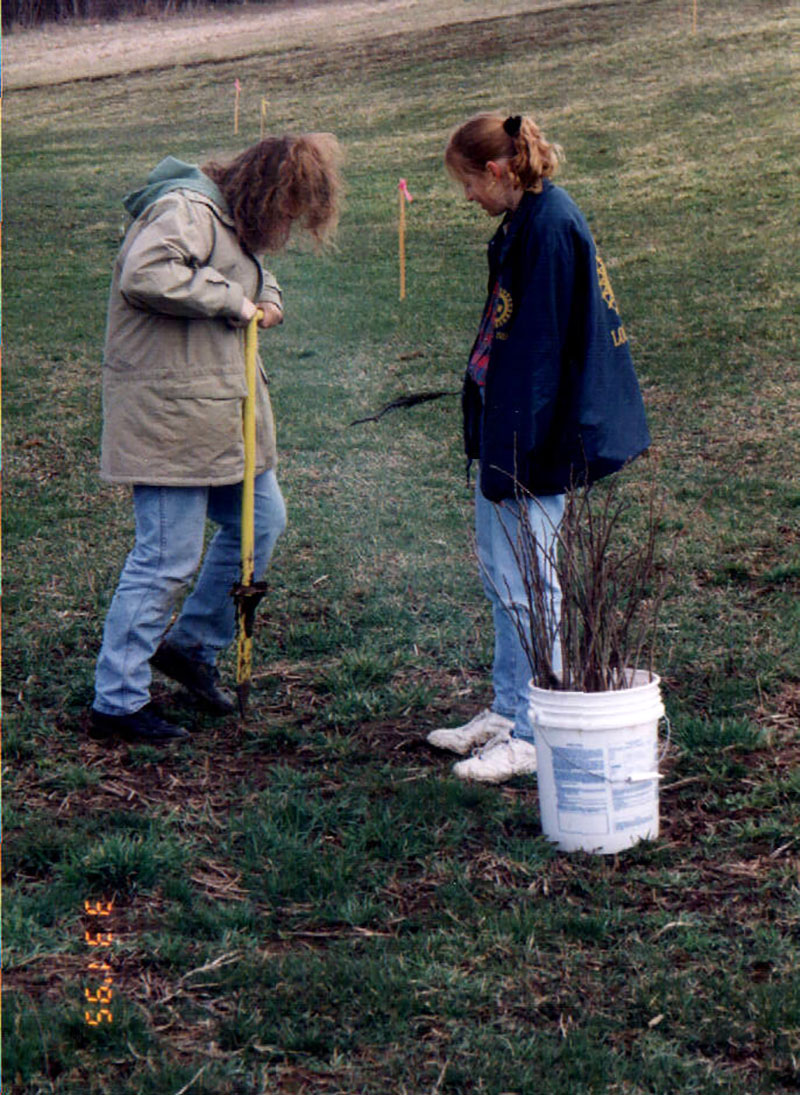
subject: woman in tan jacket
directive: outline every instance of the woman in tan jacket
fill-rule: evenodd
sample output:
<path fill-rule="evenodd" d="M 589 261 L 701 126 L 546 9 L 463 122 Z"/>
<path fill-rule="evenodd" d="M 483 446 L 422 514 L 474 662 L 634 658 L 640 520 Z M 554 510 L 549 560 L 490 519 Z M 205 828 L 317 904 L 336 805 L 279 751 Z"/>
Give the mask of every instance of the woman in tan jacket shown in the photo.
<path fill-rule="evenodd" d="M 188 731 L 163 720 L 150 705 L 151 665 L 185 686 L 208 711 L 222 715 L 234 711 L 233 698 L 219 686 L 216 657 L 234 639 L 234 606 L 230 591 L 240 576 L 240 515 L 244 457 L 242 411 L 245 394 L 243 328 L 260 308 L 260 327 L 267 329 L 283 322 L 282 290 L 255 256 L 284 248 L 295 222 L 322 244 L 336 228 L 340 193 L 338 144 L 330 134 L 265 139 L 226 165 L 210 163 L 201 168 L 167 157 L 150 175 L 146 186 L 124 199 L 133 219 L 115 263 L 110 294 L 103 371 L 103 428 L 101 474 L 107 481 L 132 485 L 136 527 L 135 544 L 126 561 L 106 621 L 96 674 L 90 733 L 94 737 L 156 742 L 186 738 Z M 257 373 L 257 426 L 255 500 L 255 579 L 263 575 L 277 539 L 285 527 L 285 508 L 275 474 L 275 430 L 265 376 L 259 362 Z M 176 600 L 201 565 L 201 569 L 175 623 L 164 638 Z M 208 517 L 219 526 L 203 558 L 204 529 Z"/>

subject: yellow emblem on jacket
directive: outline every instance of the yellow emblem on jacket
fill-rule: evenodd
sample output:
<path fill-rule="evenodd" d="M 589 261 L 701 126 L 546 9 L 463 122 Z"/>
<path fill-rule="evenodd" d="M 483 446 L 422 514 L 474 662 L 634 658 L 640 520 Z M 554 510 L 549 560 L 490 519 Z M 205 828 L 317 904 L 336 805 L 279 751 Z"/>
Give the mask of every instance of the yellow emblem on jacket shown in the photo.
<path fill-rule="evenodd" d="M 505 325 L 509 320 L 513 311 L 513 301 L 510 293 L 505 288 L 499 288 L 495 305 L 493 321 L 497 337 L 502 338 L 506 338 L 507 334 L 500 333 L 499 329 Z"/>
<path fill-rule="evenodd" d="M 609 309 L 615 311 L 619 316 L 619 311 L 604 262 L 597 254 L 597 266 L 598 278 L 601 290 L 602 296 Z"/>
<path fill-rule="evenodd" d="M 620 315 L 605 265 L 599 255 L 597 255 L 597 266 L 598 278 L 602 296 L 609 309 L 615 312 L 618 317 Z M 610 333 L 613 344 L 618 348 L 628 341 L 628 337 L 624 327 L 621 323 L 617 328 L 611 328 Z"/>

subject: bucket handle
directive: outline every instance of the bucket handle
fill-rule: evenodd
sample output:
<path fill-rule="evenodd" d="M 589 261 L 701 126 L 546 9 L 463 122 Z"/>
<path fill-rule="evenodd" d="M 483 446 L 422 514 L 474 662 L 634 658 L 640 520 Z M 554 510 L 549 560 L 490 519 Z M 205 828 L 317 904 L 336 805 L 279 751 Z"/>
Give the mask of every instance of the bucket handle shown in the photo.
<path fill-rule="evenodd" d="M 658 753 L 657 768 L 664 759 L 670 746 L 671 738 L 671 724 L 668 717 L 665 713 L 658 721 L 659 728 L 662 722 L 666 724 L 666 733 L 663 744 Z M 632 772 L 625 780 L 618 782 L 630 783 L 664 779 L 663 775 L 657 771 L 651 773 L 645 772 Z"/>
<path fill-rule="evenodd" d="M 659 781 L 665 777 L 657 771 L 652 772 L 636 771 L 629 774 L 624 780 L 612 780 L 603 775 L 599 775 L 584 766 L 572 760 L 567 759 L 568 764 L 600 782 L 616 785 L 644 782 Z M 661 763 L 665 756 L 671 741 L 671 722 L 665 713 L 658 720 L 659 728 L 662 722 L 666 724 L 666 735 L 663 746 L 659 751 L 657 764 Z M 539 726 L 538 730 L 547 742 L 547 736 Z M 552 749 L 548 741 L 548 746 Z"/>
<path fill-rule="evenodd" d="M 633 771 L 625 780 L 619 781 L 608 781 L 612 783 L 616 782 L 627 783 L 643 782 L 655 780 L 660 780 L 665 777 L 657 771 L 651 772 L 643 772 Z M 665 757 L 670 745 L 671 739 L 671 724 L 668 716 L 665 714 L 659 718 L 658 723 L 659 729 L 662 722 L 666 724 L 666 733 L 663 745 L 658 752 L 657 769 Z"/>

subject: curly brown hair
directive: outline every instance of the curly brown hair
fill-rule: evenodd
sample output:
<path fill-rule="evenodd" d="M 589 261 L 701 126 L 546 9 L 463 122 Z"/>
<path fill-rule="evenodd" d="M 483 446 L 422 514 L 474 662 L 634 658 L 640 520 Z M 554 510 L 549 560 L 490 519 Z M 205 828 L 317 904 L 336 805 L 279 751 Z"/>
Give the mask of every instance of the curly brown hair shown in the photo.
<path fill-rule="evenodd" d="M 342 191 L 340 172 L 342 151 L 335 137 L 327 132 L 295 136 L 270 137 L 247 149 L 226 165 L 210 161 L 201 168 L 219 187 L 228 203 L 241 244 L 253 253 L 281 250 L 287 242 L 293 223 L 298 221 L 320 247 L 331 240 L 338 224 Z"/>
<path fill-rule="evenodd" d="M 452 175 L 461 181 L 465 175 L 483 171 L 488 163 L 506 161 L 510 174 L 522 189 L 537 192 L 542 190 L 542 179 L 554 176 L 564 155 L 559 145 L 547 141 L 538 125 L 528 116 L 519 116 L 504 118 L 502 114 L 482 113 L 471 118 L 452 133 L 445 152 L 445 164 Z"/>

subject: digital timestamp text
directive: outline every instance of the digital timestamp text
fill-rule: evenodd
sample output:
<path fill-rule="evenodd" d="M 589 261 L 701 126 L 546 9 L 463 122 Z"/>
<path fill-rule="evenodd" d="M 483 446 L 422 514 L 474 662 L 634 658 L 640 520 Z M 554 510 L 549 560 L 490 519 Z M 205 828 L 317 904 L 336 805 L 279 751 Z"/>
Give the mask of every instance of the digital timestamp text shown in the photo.
<path fill-rule="evenodd" d="M 84 904 L 84 912 L 89 918 L 98 918 L 91 921 L 92 927 L 85 930 L 85 942 L 91 949 L 93 959 L 87 966 L 93 983 L 84 989 L 86 1003 L 95 1007 L 85 1009 L 85 1021 L 89 1026 L 96 1027 L 114 1022 L 111 1007 L 113 992 L 113 977 L 110 962 L 111 954 L 103 952 L 103 948 L 110 948 L 113 942 L 113 932 L 110 928 L 110 921 L 102 918 L 110 918 L 113 910 L 113 901 L 101 901 L 91 902 L 87 900 Z"/>

